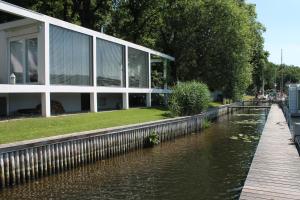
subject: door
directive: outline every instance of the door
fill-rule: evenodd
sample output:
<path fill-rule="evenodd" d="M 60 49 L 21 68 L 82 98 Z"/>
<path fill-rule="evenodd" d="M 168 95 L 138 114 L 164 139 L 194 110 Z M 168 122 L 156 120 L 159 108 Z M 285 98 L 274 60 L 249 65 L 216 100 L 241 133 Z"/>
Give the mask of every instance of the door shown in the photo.
<path fill-rule="evenodd" d="M 19 84 L 30 84 L 37 83 L 38 81 L 38 54 L 37 56 L 38 48 L 38 42 L 37 38 L 21 38 L 17 39 L 11 39 L 9 43 L 10 51 L 9 55 L 10 65 L 10 72 L 9 76 L 13 73 L 16 77 L 16 83 Z"/>
<path fill-rule="evenodd" d="M 5 97 L 0 97 L 0 116 L 7 116 L 7 102 Z"/>

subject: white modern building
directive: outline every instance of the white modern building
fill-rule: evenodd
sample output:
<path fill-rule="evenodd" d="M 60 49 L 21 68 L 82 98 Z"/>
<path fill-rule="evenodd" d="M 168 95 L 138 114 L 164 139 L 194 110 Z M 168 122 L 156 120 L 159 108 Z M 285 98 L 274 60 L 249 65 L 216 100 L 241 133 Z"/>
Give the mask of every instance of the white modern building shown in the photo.
<path fill-rule="evenodd" d="M 0 0 L 0 15 L 14 15 L 19 17 L 0 24 L 0 115 L 11 115 L 18 113 L 38 112 L 47 117 L 60 109 L 67 113 L 86 111 L 97 112 L 102 110 L 117 109 L 127 109 L 131 106 L 150 106 L 154 96 L 169 94 L 167 81 L 156 83 L 151 77 L 152 72 L 161 76 L 165 80 L 169 80 L 171 62 L 175 59 L 165 54 L 98 32 L 32 11 L 5 2 Z"/>

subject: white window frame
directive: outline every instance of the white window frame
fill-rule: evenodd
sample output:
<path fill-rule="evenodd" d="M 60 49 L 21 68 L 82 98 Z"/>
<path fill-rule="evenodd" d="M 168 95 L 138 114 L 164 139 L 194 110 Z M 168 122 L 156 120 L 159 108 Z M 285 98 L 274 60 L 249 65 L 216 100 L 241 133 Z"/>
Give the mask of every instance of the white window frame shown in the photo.
<path fill-rule="evenodd" d="M 24 44 L 26 48 L 26 40 L 31 39 L 37 39 L 38 46 L 37 47 L 38 52 L 37 50 L 38 57 L 40 56 L 39 53 L 39 43 L 38 34 L 36 33 L 31 33 L 33 34 L 29 34 L 13 37 L 9 37 L 7 43 L 7 49 L 8 53 L 7 56 L 8 76 L 9 84 L 10 84 L 11 66 L 11 61 L 10 57 L 11 49 L 10 43 L 14 41 L 24 40 L 25 44 Z M 19 83 L 17 84 L 30 85 L 35 85 L 39 83 L 39 80 L 36 81 L 38 82 L 26 82 L 26 75 L 27 69 L 24 69 L 23 78 L 23 83 Z M 23 58 L 24 63 L 26 63 L 26 54 L 24 54 L 22 60 Z M 40 63 L 38 61 L 37 66 L 39 68 Z M 27 67 L 26 65 L 25 67 Z"/>

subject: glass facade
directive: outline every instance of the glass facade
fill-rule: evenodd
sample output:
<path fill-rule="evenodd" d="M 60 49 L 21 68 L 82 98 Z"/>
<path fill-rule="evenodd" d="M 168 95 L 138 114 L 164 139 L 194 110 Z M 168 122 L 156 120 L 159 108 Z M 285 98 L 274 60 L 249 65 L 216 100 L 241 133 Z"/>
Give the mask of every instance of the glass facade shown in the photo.
<path fill-rule="evenodd" d="M 165 66 L 164 59 L 160 57 L 155 55 L 151 55 L 151 87 L 154 88 L 160 89 L 164 88 L 164 84 L 166 83 L 166 79 L 164 76 L 164 70 Z"/>
<path fill-rule="evenodd" d="M 126 87 L 126 76 L 125 61 L 124 57 L 125 53 L 125 47 L 121 45 L 115 43 L 100 39 L 97 39 L 97 85 L 100 86 L 107 86 Z"/>
<path fill-rule="evenodd" d="M 50 83 L 60 85 L 92 85 L 92 48 L 92 37 L 87 35 L 52 25 L 50 25 Z"/>
<path fill-rule="evenodd" d="M 29 39 L 23 39 L 12 41 L 10 43 L 10 74 L 12 74 L 13 73 L 16 77 L 16 83 L 19 84 L 30 83 L 28 84 L 37 83 L 38 81 L 38 58 L 37 54 L 38 50 L 38 42 L 37 38 L 31 38 Z"/>
<path fill-rule="evenodd" d="M 149 62 L 148 53 L 136 49 L 130 48 L 128 48 L 128 65 L 129 87 L 138 88 L 148 88 L 149 86 Z"/>

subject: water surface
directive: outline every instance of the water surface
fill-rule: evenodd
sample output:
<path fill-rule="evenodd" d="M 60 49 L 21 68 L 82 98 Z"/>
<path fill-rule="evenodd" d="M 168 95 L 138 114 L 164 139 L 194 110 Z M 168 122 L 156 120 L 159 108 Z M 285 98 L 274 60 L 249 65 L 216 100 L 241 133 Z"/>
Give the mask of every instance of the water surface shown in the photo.
<path fill-rule="evenodd" d="M 221 118 L 209 128 L 199 133 L 176 139 L 175 141 L 165 142 L 153 148 L 145 149 L 133 152 L 107 160 L 98 162 L 36 181 L 17 186 L 0 191 L 0 199 L 123 199 L 140 199 L 145 200 L 152 199 L 173 200 L 182 199 L 186 200 L 203 199 L 238 199 L 245 180 L 261 133 L 266 119 L 264 109 L 251 111 L 242 111 L 231 116 L 226 116 Z"/>

